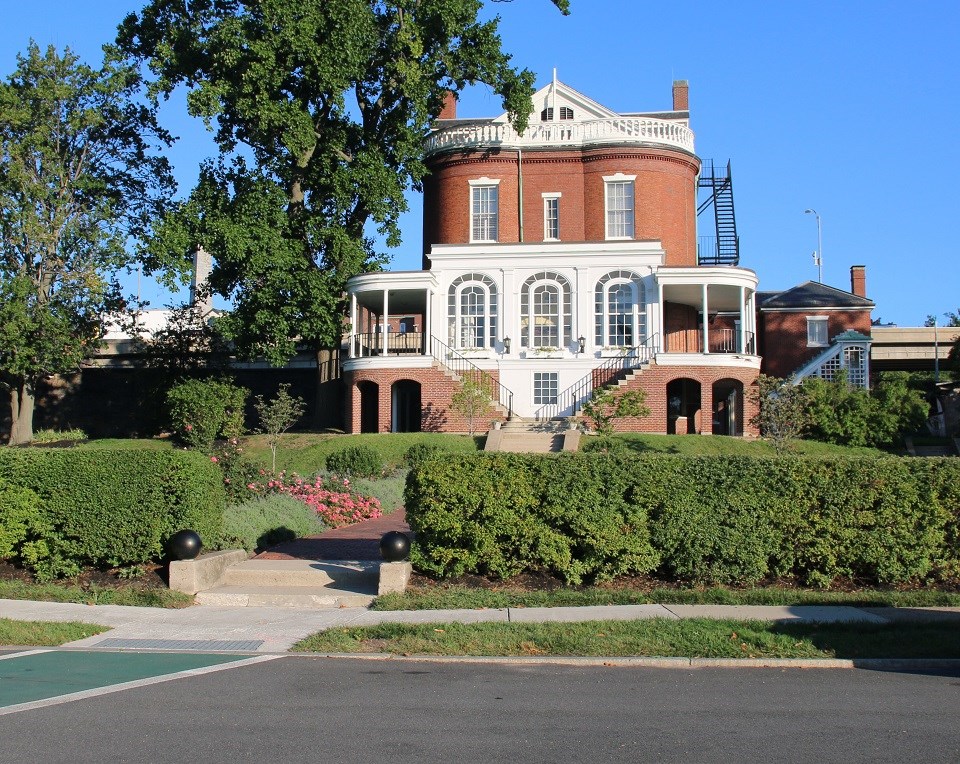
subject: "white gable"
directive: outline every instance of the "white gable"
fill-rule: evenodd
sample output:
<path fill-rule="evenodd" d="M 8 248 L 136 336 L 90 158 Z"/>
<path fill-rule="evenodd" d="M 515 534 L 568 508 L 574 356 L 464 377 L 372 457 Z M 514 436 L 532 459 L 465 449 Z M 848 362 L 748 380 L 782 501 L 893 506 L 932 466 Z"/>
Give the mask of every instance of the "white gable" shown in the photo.
<path fill-rule="evenodd" d="M 557 121 L 561 119 L 561 111 L 565 107 L 573 111 L 572 121 L 586 121 L 590 120 L 616 118 L 618 114 L 559 81 L 549 83 L 532 95 L 534 109 L 529 122 L 534 123 L 540 121 L 541 114 L 544 110 L 553 109 L 552 118 Z M 507 114 L 503 113 L 492 121 L 498 123 L 505 123 L 509 120 Z"/>

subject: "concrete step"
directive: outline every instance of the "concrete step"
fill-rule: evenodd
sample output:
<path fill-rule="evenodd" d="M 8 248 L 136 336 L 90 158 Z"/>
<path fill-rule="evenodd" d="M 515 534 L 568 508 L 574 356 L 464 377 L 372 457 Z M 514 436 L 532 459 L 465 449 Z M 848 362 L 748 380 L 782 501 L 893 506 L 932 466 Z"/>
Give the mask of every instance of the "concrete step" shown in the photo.
<path fill-rule="evenodd" d="M 367 607 L 377 595 L 376 584 L 348 590 L 330 587 L 286 586 L 221 585 L 195 594 L 196 602 L 200 605 L 230 607 L 285 607 L 306 609 L 356 607 Z"/>
<path fill-rule="evenodd" d="M 500 442 L 499 452 L 526 453 L 548 453 L 562 450 L 563 444 L 563 435 L 554 433 L 535 434 L 531 433 L 518 434 L 510 433 L 505 433 Z"/>
<path fill-rule="evenodd" d="M 326 588 L 334 587 L 352 590 L 358 587 L 372 586 L 375 592 L 379 575 L 380 561 L 271 560 L 267 559 L 252 559 L 233 565 L 226 569 L 218 584 L 224 586 L 292 587 Z"/>

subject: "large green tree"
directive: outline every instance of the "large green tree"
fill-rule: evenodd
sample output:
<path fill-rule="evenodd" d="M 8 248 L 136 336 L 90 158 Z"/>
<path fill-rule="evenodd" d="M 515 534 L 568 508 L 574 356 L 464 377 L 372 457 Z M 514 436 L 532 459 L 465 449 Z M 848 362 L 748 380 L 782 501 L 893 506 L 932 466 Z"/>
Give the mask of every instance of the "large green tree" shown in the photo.
<path fill-rule="evenodd" d="M 197 188 L 166 221 L 147 267 L 160 270 L 198 244 L 215 255 L 212 288 L 232 301 L 233 309 L 219 324 L 243 357 L 263 356 L 277 365 L 290 358 L 299 342 L 319 349 L 339 346 L 345 313 L 344 290 L 347 278 L 382 266 L 386 259 L 374 248 L 373 235 L 380 234 L 390 246 L 399 242 L 398 216 L 406 209 L 405 192 L 419 186 L 424 175 L 423 142 L 449 91 L 458 92 L 471 83 L 485 83 L 498 93 L 518 128 L 523 128 L 530 113 L 533 73 L 512 67 L 498 33 L 498 18 L 483 22 L 481 0 L 154 0 L 122 23 L 117 42 L 137 62 L 147 62 L 155 75 L 154 94 L 160 98 L 185 85 L 190 113 L 207 121 L 215 133 L 220 156 L 203 165 Z M 552 1 L 565 14 L 567 0 Z"/>
<path fill-rule="evenodd" d="M 32 41 L 13 75 L 0 84 L 0 385 L 10 393 L 12 425 L 9 441 L 14 444 L 32 441 L 32 424 L 37 384 L 46 376 L 73 370 L 97 348 L 106 313 L 123 306 L 116 274 L 131 263 L 130 242 L 144 238 L 174 188 L 168 165 L 152 151 L 169 140 L 155 122 L 153 109 L 135 100 L 141 81 L 137 70 L 110 60 L 97 70 L 84 64 L 70 51 L 42 50 Z"/>

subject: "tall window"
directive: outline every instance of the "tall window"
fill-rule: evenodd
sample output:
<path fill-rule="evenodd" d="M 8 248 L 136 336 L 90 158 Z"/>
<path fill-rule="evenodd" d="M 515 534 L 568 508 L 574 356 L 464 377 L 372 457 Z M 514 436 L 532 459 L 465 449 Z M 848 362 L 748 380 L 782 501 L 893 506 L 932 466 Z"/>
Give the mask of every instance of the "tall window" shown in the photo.
<path fill-rule="evenodd" d="M 627 176 L 619 173 L 613 176 L 604 177 L 605 185 L 606 231 L 606 239 L 617 239 L 634 238 L 634 184 L 635 176 Z"/>
<path fill-rule="evenodd" d="M 568 281 L 557 273 L 542 272 L 527 279 L 521 291 L 521 346 L 536 348 L 553 347 L 562 348 L 571 341 L 572 333 L 571 291 Z"/>
<path fill-rule="evenodd" d="M 645 320 L 645 301 L 642 281 L 638 275 L 631 271 L 620 270 L 606 274 L 598 282 L 595 289 L 595 341 L 598 346 L 631 347 L 638 344 L 644 340 L 646 331 Z"/>
<path fill-rule="evenodd" d="M 487 178 L 469 181 L 471 188 L 471 242 L 494 242 L 498 240 L 498 181 Z"/>
<path fill-rule="evenodd" d="M 451 346 L 458 349 L 471 348 L 493 348 L 496 339 L 497 305 L 497 293 L 495 284 L 491 278 L 483 274 L 469 273 L 459 277 L 452 282 L 448 292 L 448 341 Z"/>
<path fill-rule="evenodd" d="M 559 240 L 560 236 L 559 213 L 559 209 L 560 193 L 543 193 L 544 207 L 544 241 Z"/>
<path fill-rule="evenodd" d="M 822 317 L 807 317 L 807 345 L 812 347 L 829 345 L 828 322 L 828 318 L 824 316 Z"/>

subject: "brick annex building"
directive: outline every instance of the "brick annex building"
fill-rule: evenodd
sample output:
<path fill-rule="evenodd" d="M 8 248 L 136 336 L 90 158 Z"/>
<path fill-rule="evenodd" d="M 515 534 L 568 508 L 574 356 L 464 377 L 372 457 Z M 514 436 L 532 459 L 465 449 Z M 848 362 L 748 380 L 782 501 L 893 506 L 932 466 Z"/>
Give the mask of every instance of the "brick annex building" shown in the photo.
<path fill-rule="evenodd" d="M 364 274 L 350 280 L 351 327 L 342 362 L 349 432 L 437 430 L 463 431 L 466 425 L 451 406 L 451 397 L 467 374 L 484 379 L 500 405 L 486 420 L 509 416 L 542 419 L 573 416 L 597 386 L 615 383 L 645 390 L 650 416 L 620 422 L 620 429 L 659 433 L 694 432 L 738 435 L 752 432 L 749 390 L 762 368 L 757 342 L 757 276 L 740 265 L 729 168 L 719 169 L 697 157 L 689 121 L 687 82 L 674 82 L 671 111 L 618 114 L 556 80 L 534 94 L 534 112 L 525 133 L 516 134 L 504 114 L 491 119 L 458 119 L 452 97 L 427 142 L 427 162 L 431 172 L 424 184 L 424 268 L 420 271 Z M 702 227 L 708 222 L 715 236 L 698 238 L 698 211 Z"/>

